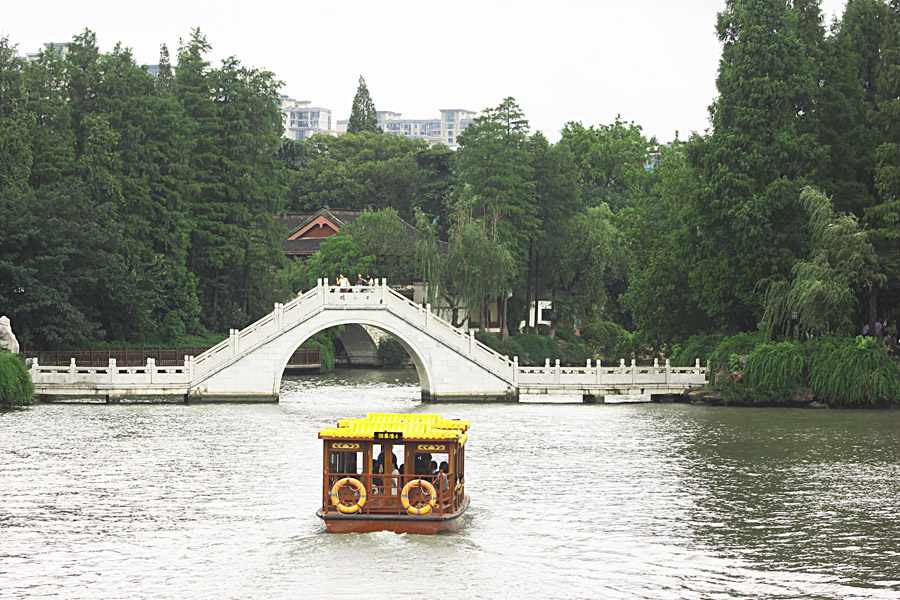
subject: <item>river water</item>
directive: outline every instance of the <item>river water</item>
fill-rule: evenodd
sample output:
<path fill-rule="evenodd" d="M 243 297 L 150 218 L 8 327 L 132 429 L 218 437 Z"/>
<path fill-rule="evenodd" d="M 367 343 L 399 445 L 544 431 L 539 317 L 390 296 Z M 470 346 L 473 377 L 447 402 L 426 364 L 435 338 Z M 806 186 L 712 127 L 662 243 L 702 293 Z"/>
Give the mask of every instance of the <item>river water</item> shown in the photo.
<path fill-rule="evenodd" d="M 340 371 L 331 376 L 286 378 L 279 405 L 83 404 L 47 405 L 0 413 L 0 598 L 120 599 L 329 598 L 887 598 L 900 598 L 900 412 L 716 408 L 668 404 L 594 405 L 539 403 L 513 405 L 421 404 L 415 374 L 408 371 Z M 319 429 L 368 412 L 434 412 L 471 421 L 466 480 L 472 503 L 463 532 L 453 535 L 329 534 L 314 513 L 321 499 Z"/>

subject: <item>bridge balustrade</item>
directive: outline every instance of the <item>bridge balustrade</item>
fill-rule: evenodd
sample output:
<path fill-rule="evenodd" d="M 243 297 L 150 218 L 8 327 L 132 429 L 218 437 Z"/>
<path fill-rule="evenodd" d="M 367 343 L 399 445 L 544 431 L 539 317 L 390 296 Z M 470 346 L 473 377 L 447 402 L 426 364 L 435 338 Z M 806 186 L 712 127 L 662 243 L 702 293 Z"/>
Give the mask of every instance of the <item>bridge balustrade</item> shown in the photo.
<path fill-rule="evenodd" d="M 116 349 L 60 350 L 21 350 L 20 355 L 24 358 L 37 358 L 40 364 L 46 366 L 68 366 L 73 357 L 77 366 L 82 367 L 104 367 L 108 365 L 110 359 L 115 359 L 118 366 L 145 366 L 148 358 L 153 358 L 157 366 L 180 366 L 184 364 L 184 359 L 186 355 L 196 356 L 203 352 L 203 348 L 175 348 L 169 349 L 164 348 Z"/>

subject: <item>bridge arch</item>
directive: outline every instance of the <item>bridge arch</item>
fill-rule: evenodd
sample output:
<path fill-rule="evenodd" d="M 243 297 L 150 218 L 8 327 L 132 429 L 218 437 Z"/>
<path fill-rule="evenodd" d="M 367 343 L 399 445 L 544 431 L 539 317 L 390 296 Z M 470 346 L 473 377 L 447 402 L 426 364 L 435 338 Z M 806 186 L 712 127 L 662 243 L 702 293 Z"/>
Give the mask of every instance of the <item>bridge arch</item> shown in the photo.
<path fill-rule="evenodd" d="M 374 327 L 391 335 L 402 345 L 412 360 L 417 372 L 424 398 L 430 395 L 434 389 L 433 383 L 434 377 L 432 366 L 425 356 L 422 349 L 400 328 L 387 325 L 381 320 L 370 319 L 348 318 L 342 315 L 329 315 L 323 319 L 314 318 L 302 323 L 292 331 L 284 335 L 285 348 L 278 362 L 274 373 L 275 377 L 274 386 L 272 391 L 275 396 L 279 394 L 281 383 L 286 366 L 295 349 L 315 334 L 335 326 L 344 325 L 366 325 Z"/>

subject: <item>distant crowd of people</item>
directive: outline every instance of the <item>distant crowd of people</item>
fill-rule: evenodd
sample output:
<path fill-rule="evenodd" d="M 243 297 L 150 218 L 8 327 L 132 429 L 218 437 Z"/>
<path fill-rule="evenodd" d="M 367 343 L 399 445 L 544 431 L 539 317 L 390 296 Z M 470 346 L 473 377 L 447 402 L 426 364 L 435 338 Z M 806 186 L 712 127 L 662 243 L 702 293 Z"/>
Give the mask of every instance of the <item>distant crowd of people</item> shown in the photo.
<path fill-rule="evenodd" d="M 363 277 L 361 273 L 357 275 L 355 286 L 374 286 L 376 281 L 370 276 Z M 340 287 L 342 291 L 354 291 L 350 289 L 352 286 L 349 279 L 341 272 L 336 283 Z"/>
<path fill-rule="evenodd" d="M 430 453 L 415 454 L 414 475 L 423 475 L 440 476 L 441 489 L 445 491 L 449 489 L 448 475 L 449 471 L 449 465 L 447 461 L 442 461 L 439 466 L 432 458 Z M 385 474 L 385 454 L 383 450 L 373 463 L 373 470 L 375 474 Z M 396 456 L 392 453 L 390 457 L 391 464 L 390 475 L 400 475 L 404 473 L 404 465 L 398 465 Z M 385 492 L 394 495 L 398 494 L 396 486 L 398 479 L 392 477 L 390 491 Z M 373 482 L 376 491 L 385 485 L 382 478 L 373 478 Z"/>
<path fill-rule="evenodd" d="M 874 329 L 868 324 L 863 325 L 862 336 L 870 336 L 874 337 L 878 340 L 879 344 L 885 347 L 889 353 L 895 355 L 900 354 L 900 340 L 898 340 L 896 333 L 889 329 L 887 319 L 884 322 L 876 321 L 874 325 Z"/>

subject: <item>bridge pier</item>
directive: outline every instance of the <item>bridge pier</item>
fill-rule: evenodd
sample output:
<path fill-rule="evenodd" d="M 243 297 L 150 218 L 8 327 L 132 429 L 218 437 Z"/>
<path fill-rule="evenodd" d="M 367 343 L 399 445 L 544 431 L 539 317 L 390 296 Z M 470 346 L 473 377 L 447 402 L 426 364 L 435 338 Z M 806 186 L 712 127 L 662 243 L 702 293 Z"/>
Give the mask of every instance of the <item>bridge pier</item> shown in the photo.
<path fill-rule="evenodd" d="M 424 403 L 519 403 L 519 397 L 518 390 L 511 388 L 504 394 L 434 394 L 423 389 L 421 392 L 421 401 Z"/>

